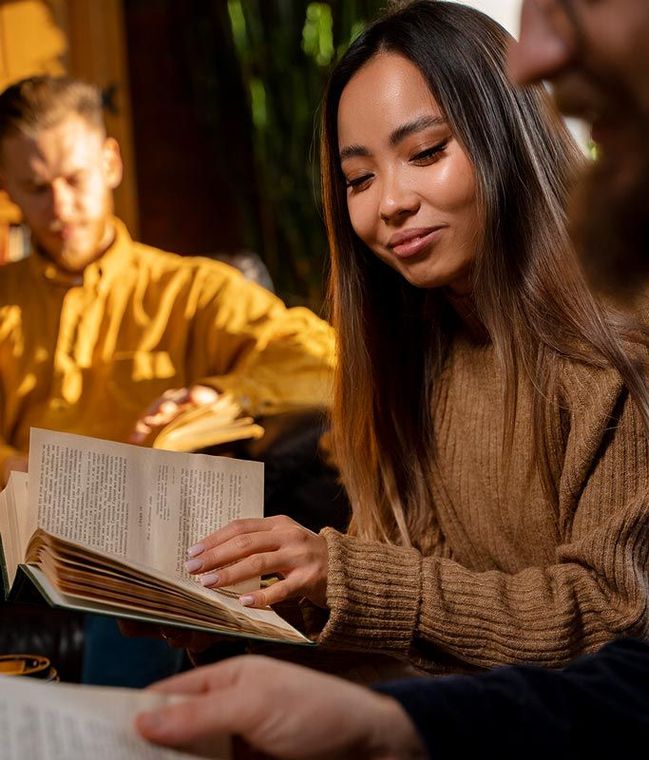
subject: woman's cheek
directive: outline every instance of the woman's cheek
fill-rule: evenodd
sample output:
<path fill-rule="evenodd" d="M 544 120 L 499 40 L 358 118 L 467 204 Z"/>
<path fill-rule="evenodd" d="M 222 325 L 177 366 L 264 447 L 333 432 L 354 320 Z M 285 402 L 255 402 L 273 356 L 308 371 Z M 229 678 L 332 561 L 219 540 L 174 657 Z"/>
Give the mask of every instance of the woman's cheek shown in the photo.
<path fill-rule="evenodd" d="M 351 225 L 357 236 L 369 247 L 373 248 L 375 243 L 375 226 L 372 222 L 373 216 L 371 210 L 371 205 L 366 199 L 358 198 L 353 198 L 348 201 L 348 207 Z"/>

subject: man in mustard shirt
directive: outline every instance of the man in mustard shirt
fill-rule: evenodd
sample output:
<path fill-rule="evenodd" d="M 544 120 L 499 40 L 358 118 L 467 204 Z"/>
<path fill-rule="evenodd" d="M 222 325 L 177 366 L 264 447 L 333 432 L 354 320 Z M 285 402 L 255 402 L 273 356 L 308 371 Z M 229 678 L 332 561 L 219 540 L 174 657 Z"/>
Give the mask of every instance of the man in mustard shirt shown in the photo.
<path fill-rule="evenodd" d="M 180 403 L 211 401 L 218 392 L 229 392 L 252 414 L 328 404 L 334 340 L 329 326 L 305 308 L 287 309 L 279 299 L 220 262 L 165 253 L 132 241 L 124 224 L 114 217 L 112 193 L 122 178 L 122 165 L 118 143 L 105 135 L 99 91 L 88 84 L 63 78 L 35 77 L 17 83 L 0 94 L 0 183 L 21 210 L 33 240 L 33 256 L 0 269 L 0 469 L 4 481 L 12 468 L 25 469 L 31 425 L 120 441 L 140 441 L 150 430 L 174 416 Z"/>
<path fill-rule="evenodd" d="M 218 393 L 229 392 L 251 415 L 329 404 L 334 338 L 331 327 L 305 308 L 288 308 L 268 291 L 247 280 L 233 267 L 208 259 L 179 257 L 132 241 L 124 224 L 113 216 L 113 192 L 123 176 L 119 145 L 105 133 L 99 90 L 87 84 L 66 78 L 35 77 L 16 83 L 0 94 L 0 184 L 20 209 L 31 234 L 33 253 L 28 259 L 0 268 L 0 478 L 4 483 L 11 469 L 26 469 L 31 425 L 114 440 L 138 442 L 177 413 L 180 404 L 211 402 Z M 179 655 L 152 641 L 123 641 L 113 622 L 91 617 L 87 622 L 83 681 L 140 686 L 177 669 Z"/>

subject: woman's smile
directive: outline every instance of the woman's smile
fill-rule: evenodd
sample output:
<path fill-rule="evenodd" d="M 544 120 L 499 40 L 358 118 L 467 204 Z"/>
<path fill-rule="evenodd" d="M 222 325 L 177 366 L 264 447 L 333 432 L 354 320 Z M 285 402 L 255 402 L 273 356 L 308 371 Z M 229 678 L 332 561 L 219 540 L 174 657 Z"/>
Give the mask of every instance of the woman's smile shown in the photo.
<path fill-rule="evenodd" d="M 416 228 L 395 233 L 390 239 L 386 247 L 399 259 L 408 259 L 423 253 L 428 253 L 429 249 L 439 240 L 445 228 L 444 224 L 426 228 Z"/>

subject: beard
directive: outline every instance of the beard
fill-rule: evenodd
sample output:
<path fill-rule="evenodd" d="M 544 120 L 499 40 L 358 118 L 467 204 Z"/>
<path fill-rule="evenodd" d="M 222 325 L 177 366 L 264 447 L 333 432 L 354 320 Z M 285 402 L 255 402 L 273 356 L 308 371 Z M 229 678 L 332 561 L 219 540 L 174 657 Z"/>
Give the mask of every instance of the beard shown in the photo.
<path fill-rule="evenodd" d="M 590 284 L 595 291 L 622 304 L 633 302 L 642 292 L 646 294 L 649 283 L 649 147 L 647 143 L 649 123 L 636 117 L 633 121 L 637 126 L 625 141 L 624 156 L 601 156 L 579 181 L 572 198 L 571 233 L 583 267 Z"/>

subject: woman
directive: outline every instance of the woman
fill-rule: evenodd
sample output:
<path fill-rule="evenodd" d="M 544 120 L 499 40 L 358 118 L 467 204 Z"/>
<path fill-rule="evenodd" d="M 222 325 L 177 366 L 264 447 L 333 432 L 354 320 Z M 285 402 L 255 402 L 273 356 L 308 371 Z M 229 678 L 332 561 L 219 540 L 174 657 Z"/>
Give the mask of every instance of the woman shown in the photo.
<path fill-rule="evenodd" d="M 374 23 L 354 42 L 332 74 L 323 111 L 322 164 L 325 214 L 332 254 L 331 297 L 340 344 L 333 432 L 335 452 L 354 510 L 348 536 L 327 528 L 317 537 L 284 518 L 233 523 L 190 549 L 189 571 L 204 573 L 204 585 L 226 585 L 260 573 L 278 573 L 284 578 L 269 588 L 241 598 L 244 604 L 258 605 L 304 596 L 328 612 L 317 641 L 330 646 L 375 650 L 405 657 L 422 668 L 482 666 L 522 661 L 557 667 L 619 635 L 647 635 L 648 449 L 645 433 L 649 404 L 638 360 L 645 352 L 639 331 L 590 297 L 567 240 L 564 207 L 579 154 L 552 113 L 544 88 L 516 89 L 505 76 L 506 33 L 494 22 L 473 9 L 445 2 L 415 2 Z"/>

